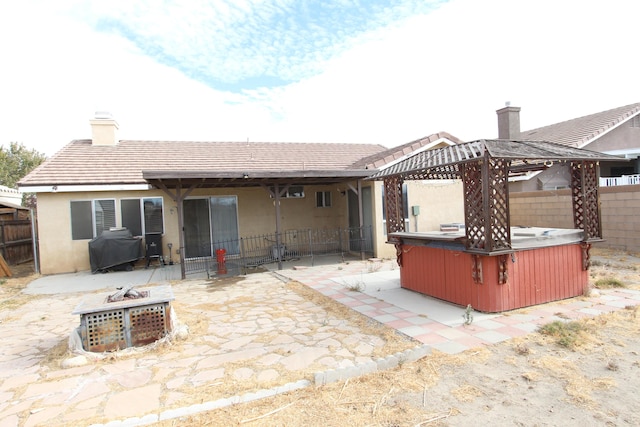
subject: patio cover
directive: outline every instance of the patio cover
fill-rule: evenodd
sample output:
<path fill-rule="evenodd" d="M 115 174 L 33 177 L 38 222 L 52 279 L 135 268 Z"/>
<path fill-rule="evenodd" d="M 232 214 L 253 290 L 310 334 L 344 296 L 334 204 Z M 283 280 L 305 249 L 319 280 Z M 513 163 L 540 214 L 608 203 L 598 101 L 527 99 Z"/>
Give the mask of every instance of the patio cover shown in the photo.
<path fill-rule="evenodd" d="M 203 171 L 191 170 L 184 171 L 168 170 L 142 170 L 142 176 L 151 185 L 161 189 L 173 199 L 177 207 L 179 230 L 180 248 L 185 248 L 183 200 L 194 190 L 198 188 L 237 187 L 262 187 L 273 196 L 276 213 L 276 247 L 280 247 L 281 222 L 280 207 L 280 198 L 290 185 L 319 185 L 346 182 L 357 179 L 357 187 L 358 202 L 360 221 L 362 227 L 362 197 L 361 180 L 370 174 L 372 170 L 364 169 L 346 170 L 247 170 L 216 171 L 208 170 Z M 186 279 L 186 273 L 184 265 L 184 251 L 180 250 L 181 277 Z M 278 266 L 282 270 L 282 260 L 278 259 Z"/>
<path fill-rule="evenodd" d="M 451 179 L 460 178 L 460 165 L 465 163 L 474 162 L 485 157 L 510 161 L 510 171 L 514 173 L 547 168 L 553 161 L 594 161 L 621 160 L 622 158 L 588 150 L 580 149 L 543 141 L 485 140 L 484 139 L 422 152 L 382 170 L 368 177 L 367 180 L 377 180 L 392 176 L 400 176 L 406 180 L 435 179 Z"/>
<path fill-rule="evenodd" d="M 575 148 L 543 141 L 478 140 L 419 153 L 369 176 L 367 180 L 384 180 L 388 243 L 394 243 L 398 249 L 400 241 L 393 233 L 404 232 L 404 216 L 402 200 L 402 181 L 407 180 L 448 179 L 463 179 L 465 222 L 465 251 L 487 255 L 505 254 L 513 251 L 511 244 L 508 179 L 511 174 L 543 169 L 558 161 L 568 164 L 571 172 L 572 205 L 575 228 L 584 230 L 584 244 L 602 239 L 598 189 L 599 167 L 598 162 L 605 160 L 621 160 L 621 158 L 593 151 Z"/>

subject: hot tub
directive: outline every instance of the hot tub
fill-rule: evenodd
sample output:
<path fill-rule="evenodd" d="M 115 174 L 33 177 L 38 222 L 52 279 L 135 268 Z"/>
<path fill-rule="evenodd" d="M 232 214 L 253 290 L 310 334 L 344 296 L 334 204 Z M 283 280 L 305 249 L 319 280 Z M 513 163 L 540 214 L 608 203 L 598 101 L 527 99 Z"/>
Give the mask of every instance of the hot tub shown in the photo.
<path fill-rule="evenodd" d="M 476 310 L 484 312 L 501 312 L 582 295 L 588 285 L 588 274 L 583 261 L 582 230 L 573 229 L 533 228 L 513 227 L 511 231 L 512 251 L 494 255 L 476 254 L 465 251 L 464 242 L 465 236 L 464 231 L 438 231 L 423 233 L 392 233 L 392 237 L 399 241 L 397 245 L 398 255 L 401 259 L 401 287 L 466 307 L 469 303 Z"/>

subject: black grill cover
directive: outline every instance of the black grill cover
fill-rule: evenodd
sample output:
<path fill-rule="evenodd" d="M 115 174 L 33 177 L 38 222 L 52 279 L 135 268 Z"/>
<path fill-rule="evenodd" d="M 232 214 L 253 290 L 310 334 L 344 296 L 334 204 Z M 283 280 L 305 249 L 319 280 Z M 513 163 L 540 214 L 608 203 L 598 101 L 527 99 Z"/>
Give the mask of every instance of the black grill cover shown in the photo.
<path fill-rule="evenodd" d="M 126 229 L 111 231 L 104 231 L 101 236 L 96 237 L 89 242 L 89 251 L 91 270 L 93 274 L 99 271 L 116 270 L 121 269 L 137 261 L 142 258 L 142 251 L 141 240 L 137 238 L 133 238 L 131 232 Z"/>

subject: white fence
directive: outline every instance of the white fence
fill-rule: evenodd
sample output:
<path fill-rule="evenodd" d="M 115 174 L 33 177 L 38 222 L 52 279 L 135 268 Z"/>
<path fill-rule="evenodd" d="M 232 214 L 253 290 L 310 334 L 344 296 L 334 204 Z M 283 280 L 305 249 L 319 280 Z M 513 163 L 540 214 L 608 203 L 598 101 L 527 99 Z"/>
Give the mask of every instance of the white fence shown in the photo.
<path fill-rule="evenodd" d="M 640 184 L 640 174 L 633 175 L 624 175 L 620 177 L 600 177 L 600 187 L 608 187 L 626 185 L 635 185 Z"/>

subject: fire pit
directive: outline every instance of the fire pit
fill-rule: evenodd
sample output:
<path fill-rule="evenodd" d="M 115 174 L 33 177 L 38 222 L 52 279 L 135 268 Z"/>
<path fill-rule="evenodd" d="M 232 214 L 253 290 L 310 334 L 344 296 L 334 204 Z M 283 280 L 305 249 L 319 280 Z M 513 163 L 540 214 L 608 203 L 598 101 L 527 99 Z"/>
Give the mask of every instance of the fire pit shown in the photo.
<path fill-rule="evenodd" d="M 140 290 L 127 288 L 111 294 L 101 294 L 90 296 L 79 304 L 72 314 L 78 314 L 82 317 L 79 331 L 84 350 L 94 352 L 110 351 L 149 344 L 163 337 L 171 332 L 171 307 L 170 302 L 175 299 L 171 287 L 166 285 Z"/>

